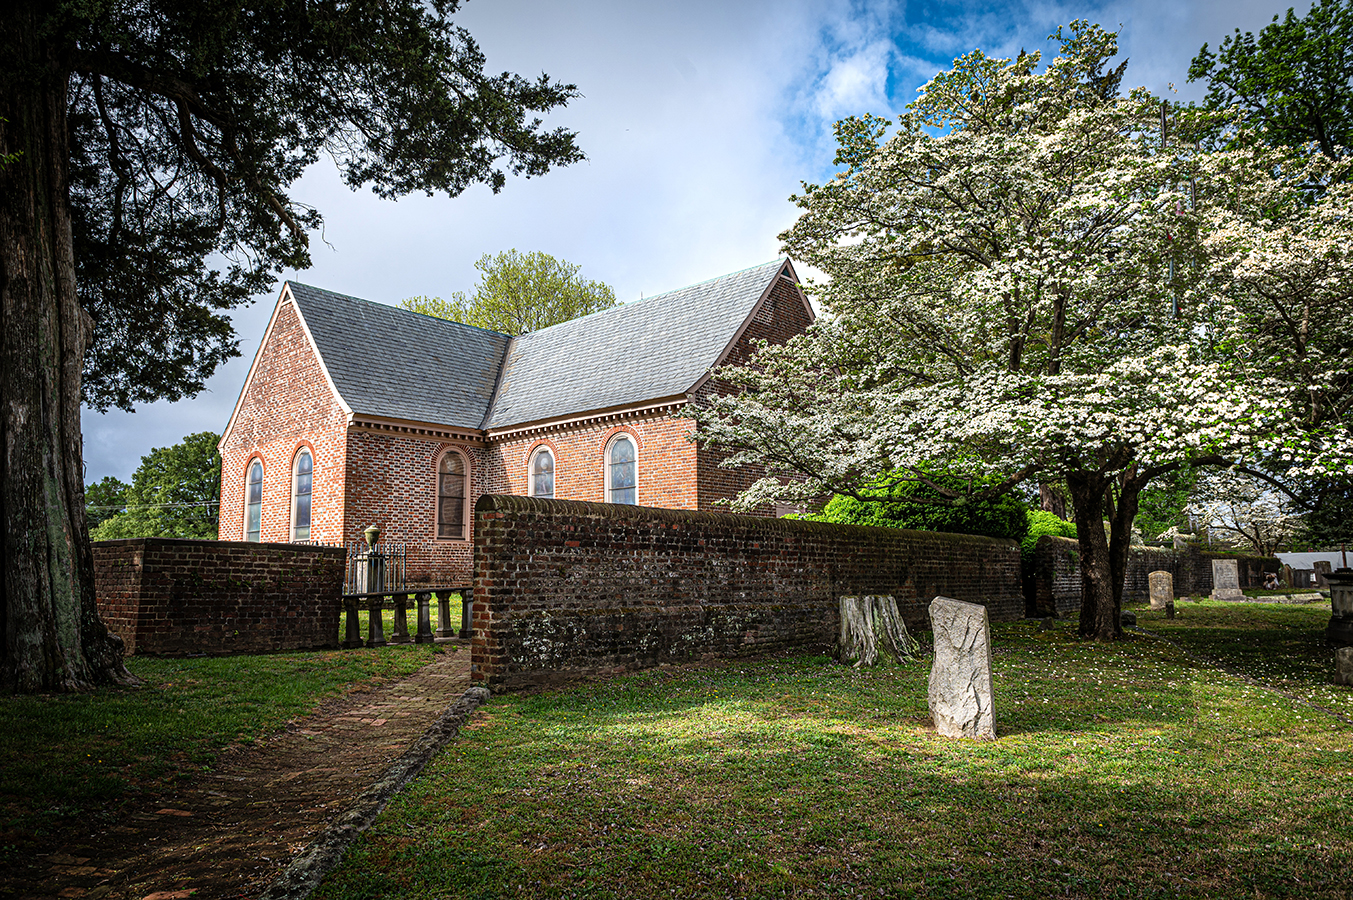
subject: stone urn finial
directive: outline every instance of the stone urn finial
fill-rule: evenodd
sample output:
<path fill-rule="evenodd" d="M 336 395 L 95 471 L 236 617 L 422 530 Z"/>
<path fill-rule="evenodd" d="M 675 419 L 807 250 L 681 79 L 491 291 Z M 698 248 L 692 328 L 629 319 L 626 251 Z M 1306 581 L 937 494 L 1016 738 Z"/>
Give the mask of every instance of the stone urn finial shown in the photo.
<path fill-rule="evenodd" d="M 363 533 L 369 548 L 373 552 L 381 533 L 379 526 L 373 524 L 366 528 Z"/>

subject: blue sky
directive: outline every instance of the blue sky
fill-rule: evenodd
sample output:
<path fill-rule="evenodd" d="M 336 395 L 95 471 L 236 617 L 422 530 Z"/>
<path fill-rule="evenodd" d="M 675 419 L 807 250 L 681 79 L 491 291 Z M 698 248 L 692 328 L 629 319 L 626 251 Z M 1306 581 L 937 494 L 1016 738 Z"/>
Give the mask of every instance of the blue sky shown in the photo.
<path fill-rule="evenodd" d="M 313 268 L 284 277 L 381 302 L 472 290 L 478 257 L 510 248 L 546 251 L 581 266 L 583 276 L 611 283 L 622 301 L 636 300 L 778 257 L 778 236 L 796 217 L 788 196 L 831 175 L 832 122 L 851 114 L 896 115 L 932 76 L 975 47 L 998 57 L 1046 47 L 1047 34 L 1078 17 L 1120 28 L 1121 53 L 1130 59 L 1125 82 L 1185 100 L 1201 98 L 1202 88 L 1186 82 L 1188 64 L 1204 41 L 1214 46 L 1234 29 L 1257 31 L 1290 4 L 1252 1 L 1148 0 L 1144 2 L 829 2 L 813 0 L 636 3 L 631 0 L 470 0 L 456 18 L 480 42 L 490 69 L 575 82 L 584 96 L 548 120 L 577 130 L 587 161 L 536 179 L 510 181 L 499 195 L 478 187 L 457 198 L 415 196 L 392 202 L 342 186 L 331 163 L 319 163 L 294 187 L 293 196 L 322 210 L 327 224 L 312 240 Z M 143 454 L 195 432 L 224 429 L 276 299 L 275 290 L 233 316 L 243 356 L 223 366 L 194 400 L 146 405 L 133 414 L 84 412 L 86 482 L 112 475 L 128 481 Z"/>

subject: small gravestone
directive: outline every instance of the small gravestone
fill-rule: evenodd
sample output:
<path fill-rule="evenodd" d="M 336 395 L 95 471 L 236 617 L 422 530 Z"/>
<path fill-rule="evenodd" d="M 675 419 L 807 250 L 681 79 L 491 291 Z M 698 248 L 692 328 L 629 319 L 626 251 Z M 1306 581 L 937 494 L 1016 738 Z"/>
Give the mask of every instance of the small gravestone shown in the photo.
<path fill-rule="evenodd" d="M 1173 587 L 1173 575 L 1167 571 L 1154 571 L 1148 574 L 1150 609 L 1164 609 L 1167 603 L 1173 600 L 1174 596 Z"/>
<path fill-rule="evenodd" d="M 940 736 L 995 740 L 995 733 L 991 663 L 990 631 L 987 612 L 984 606 L 937 596 L 928 609 L 933 630 L 935 654 L 929 681 L 929 708 Z"/>
<path fill-rule="evenodd" d="M 1120 625 L 1125 628 L 1137 626 L 1137 619 L 1135 613 L 1128 611 L 1120 611 Z"/>
<path fill-rule="evenodd" d="M 1325 588 L 1329 586 L 1329 582 L 1327 576 L 1332 572 L 1332 565 L 1330 561 L 1326 560 L 1318 560 L 1313 563 L 1313 567 L 1316 581 L 1315 581 L 1317 588 Z"/>
<path fill-rule="evenodd" d="M 1212 563 L 1213 575 L 1213 589 L 1211 595 L 1211 600 L 1224 600 L 1231 601 L 1244 599 L 1244 595 L 1240 588 L 1238 566 L 1236 559 L 1214 559 Z"/>
<path fill-rule="evenodd" d="M 1335 684 L 1353 686 L 1353 646 L 1337 648 L 1335 655 L 1336 665 Z"/>

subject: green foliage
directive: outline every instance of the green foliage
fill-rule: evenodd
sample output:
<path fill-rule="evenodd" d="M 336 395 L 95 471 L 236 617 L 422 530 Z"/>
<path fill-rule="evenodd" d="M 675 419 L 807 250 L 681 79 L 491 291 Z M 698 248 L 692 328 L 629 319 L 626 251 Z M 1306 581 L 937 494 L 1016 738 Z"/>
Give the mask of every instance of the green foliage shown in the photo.
<path fill-rule="evenodd" d="M 81 301 L 95 321 L 84 380 L 85 400 L 96 409 L 194 395 L 221 362 L 239 354 L 226 311 L 269 289 L 278 271 L 310 266 L 309 235 L 322 226 L 321 212 L 288 196 L 291 184 L 310 166 L 327 155 L 350 188 L 368 186 L 387 199 L 417 191 L 457 196 L 476 182 L 500 191 L 508 173 L 530 177 L 584 158 L 568 129 L 545 130 L 539 116 L 579 96 L 574 85 L 485 72 L 485 57 L 469 33 L 452 22 L 460 0 L 257 2 L 21 0 L 13 18 L 19 23 L 32 13 L 32 28 L 8 31 L 14 41 L 39 41 L 52 72 L 17 72 L 11 60 L 34 58 L 34 50 L 0 52 L 0 84 L 9 88 L 35 78 L 70 85 L 66 115 L 75 270 Z"/>
<path fill-rule="evenodd" d="M 1326 156 L 1334 157 L 1353 144 L 1353 4 L 1348 0 L 1320 0 L 1303 19 L 1290 8 L 1280 23 L 1278 15 L 1257 37 L 1248 32 L 1224 38 L 1214 55 L 1205 43 L 1189 68 L 1189 81 L 1205 80 L 1209 87 L 1206 102 L 1214 110 L 1237 105 L 1267 127 L 1268 136 L 1276 143 L 1295 147 L 1315 141 Z"/>
<path fill-rule="evenodd" d="M 1302 546 L 1315 550 L 1331 548 L 1344 544 L 1353 544 L 1353 478 L 1331 479 L 1315 487 L 1312 508 L 1305 516 L 1295 541 Z"/>
<path fill-rule="evenodd" d="M 87 521 L 91 531 L 103 522 L 111 518 L 125 508 L 130 487 L 113 476 L 105 476 L 101 481 L 87 485 L 85 493 Z"/>
<path fill-rule="evenodd" d="M 125 511 L 113 515 L 91 530 L 91 540 L 110 540 L 140 537 L 217 538 L 221 461 L 215 446 L 220 436 L 209 431 L 187 436 L 181 443 L 168 448 L 156 448 L 143 457 L 129 488 L 125 488 Z M 117 480 L 105 478 L 101 484 Z M 89 490 L 100 487 L 92 484 Z"/>
<path fill-rule="evenodd" d="M 578 277 L 580 267 L 539 251 L 520 253 L 513 249 L 496 255 L 486 254 L 475 263 L 481 277 L 471 298 L 458 291 L 449 301 L 438 297 L 413 296 L 401 302 L 402 308 L 515 336 L 567 321 L 618 305 L 613 289 L 604 283 Z"/>
<path fill-rule="evenodd" d="M 1021 558 L 1026 569 L 1031 562 L 1038 539 L 1045 535 L 1058 537 L 1077 538 L 1077 530 L 1075 524 L 1060 518 L 1053 513 L 1039 509 L 1029 509 L 1027 513 L 1027 531 L 1020 540 Z"/>
<path fill-rule="evenodd" d="M 968 500 L 953 506 L 946 502 L 947 498 L 935 487 L 920 481 L 904 480 L 887 487 L 866 488 L 862 493 L 873 499 L 862 500 L 846 495 L 836 495 L 826 505 L 822 512 L 810 518 L 828 522 L 990 536 L 1021 541 L 1028 527 L 1027 506 L 1019 499 L 1008 492 L 990 500 Z M 940 476 L 930 479 L 940 487 L 956 493 L 967 492 L 973 488 L 967 480 L 951 476 Z M 989 479 L 984 484 L 994 483 Z"/>
<path fill-rule="evenodd" d="M 1199 475 L 1196 469 L 1186 467 L 1157 478 L 1139 493 L 1136 523 L 1146 541 L 1153 541 L 1159 535 L 1176 526 L 1182 531 L 1187 530 L 1187 517 L 1185 509 L 1198 482 Z"/>

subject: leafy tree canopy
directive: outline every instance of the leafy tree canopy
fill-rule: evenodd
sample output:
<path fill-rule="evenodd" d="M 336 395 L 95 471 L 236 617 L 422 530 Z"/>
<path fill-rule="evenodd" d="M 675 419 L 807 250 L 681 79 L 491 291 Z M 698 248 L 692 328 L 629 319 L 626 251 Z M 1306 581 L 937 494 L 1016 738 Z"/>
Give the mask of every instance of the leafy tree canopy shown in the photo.
<path fill-rule="evenodd" d="M 218 435 L 210 431 L 186 436 L 182 442 L 167 448 L 156 448 L 143 457 L 124 496 L 125 510 L 113 515 L 91 530 L 91 540 L 109 540 L 140 537 L 217 538 L 221 459 L 217 451 Z M 106 478 L 91 489 L 117 480 Z"/>
<path fill-rule="evenodd" d="M 436 297 L 414 296 L 401 302 L 402 308 L 515 336 L 567 321 L 618 305 L 613 289 L 604 283 L 581 278 L 578 274 L 580 267 L 539 251 L 520 253 L 514 249 L 494 255 L 486 254 L 475 263 L 481 277 L 471 297 L 456 291 L 449 301 Z"/>
<path fill-rule="evenodd" d="M 795 198 L 804 213 L 783 237 L 786 252 L 828 274 L 830 282 L 811 286 L 827 312 L 805 335 L 759 353 L 754 366 L 721 373 L 743 391 L 713 400 L 696 414 L 706 441 L 731 453 L 728 464 L 759 463 L 770 473 L 739 499 L 746 505 L 832 493 L 856 496 L 882 472 L 925 482 L 944 469 L 977 487 L 969 493 L 938 486 L 953 504 L 994 496 L 1028 479 L 1066 483 L 1074 512 L 1084 579 L 1081 634 L 1116 639 L 1126 561 L 1143 488 L 1178 469 L 1282 455 L 1331 472 L 1347 464 L 1350 441 L 1340 425 L 1340 370 L 1327 356 L 1311 357 L 1318 397 L 1302 393 L 1292 368 L 1249 348 L 1266 303 L 1258 287 L 1239 298 L 1233 288 L 1243 271 L 1257 284 L 1267 277 L 1256 249 L 1272 228 L 1265 209 L 1295 218 L 1313 213 L 1297 193 L 1306 180 L 1280 151 L 1255 140 L 1220 151 L 1160 138 L 1160 103 L 1143 89 L 1117 94 L 1116 36 L 1081 20 L 1057 35 L 1062 52 L 1044 69 L 1037 53 L 999 61 L 974 50 L 925 86 L 891 138 L 883 121 L 864 116 L 837 123 L 839 175 Z M 1353 218 L 1331 209 L 1322 234 L 1353 247 Z M 1325 296 L 1349 283 L 1341 256 L 1323 257 L 1334 274 Z M 1303 402 L 1313 415 L 1299 429 L 1297 409 Z"/>
<path fill-rule="evenodd" d="M 1302 18 L 1290 8 L 1281 22 L 1278 16 L 1256 36 L 1248 32 L 1224 38 L 1214 54 L 1205 43 L 1189 68 L 1188 80 L 1208 82 L 1207 104 L 1214 109 L 1238 106 L 1265 128 L 1270 139 L 1295 148 L 1313 142 L 1330 158 L 1353 145 L 1353 3 L 1348 0 L 1321 0 Z"/>
<path fill-rule="evenodd" d="M 215 367 L 238 351 L 225 311 L 268 289 L 278 270 L 309 267 L 308 234 L 322 226 L 320 212 L 290 195 L 289 185 L 324 154 L 332 158 L 348 186 L 370 185 L 383 198 L 419 191 L 457 196 L 475 182 L 500 190 L 508 172 L 529 177 L 583 158 L 569 130 L 546 130 L 532 114 L 548 111 L 578 95 L 574 85 L 485 73 L 485 57 L 469 33 L 451 23 L 459 0 L 268 0 L 157 0 L 95 3 L 44 0 L 37 26 L 50 53 L 69 70 L 70 195 L 80 302 L 95 320 L 84 383 L 86 400 L 98 409 L 194 395 Z M 36 76 L 5 65 L 8 80 Z"/>
<path fill-rule="evenodd" d="M 123 511 L 126 505 L 126 495 L 130 487 L 113 476 L 105 476 L 102 480 L 86 486 L 85 495 L 89 528 L 93 530 L 101 523 Z"/>

